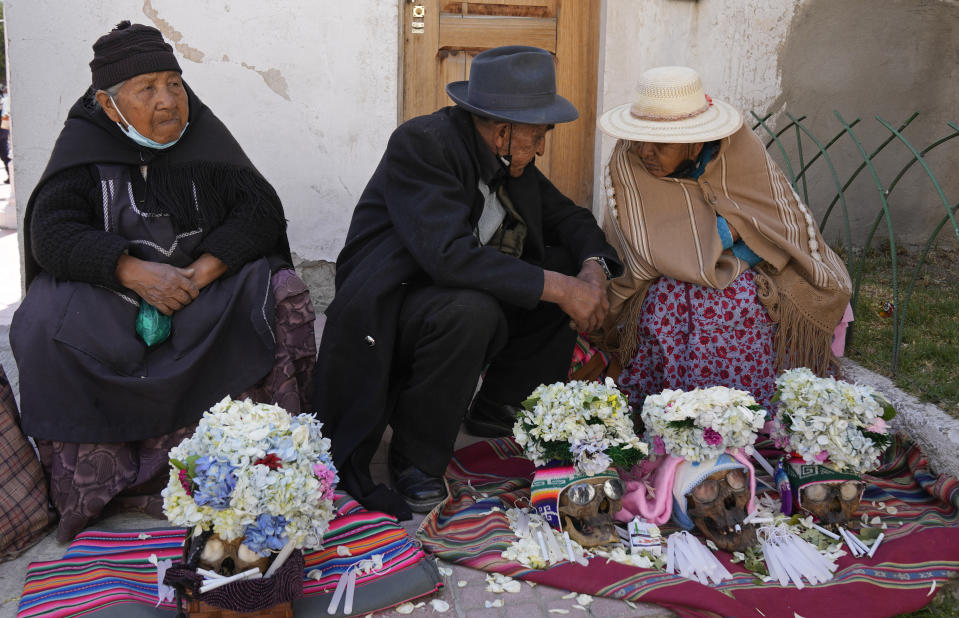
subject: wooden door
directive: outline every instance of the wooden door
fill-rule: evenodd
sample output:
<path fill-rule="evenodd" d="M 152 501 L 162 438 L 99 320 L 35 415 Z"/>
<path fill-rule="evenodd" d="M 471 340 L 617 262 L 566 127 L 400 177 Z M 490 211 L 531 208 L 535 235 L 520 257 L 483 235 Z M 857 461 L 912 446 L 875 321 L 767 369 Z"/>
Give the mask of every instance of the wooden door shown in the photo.
<path fill-rule="evenodd" d="M 576 121 L 558 125 L 548 136 L 545 156 L 537 159 L 536 165 L 565 194 L 579 204 L 588 207 L 591 201 L 596 117 L 596 102 L 600 0 L 401 0 L 403 47 L 402 121 L 453 104 L 444 91 L 447 83 L 468 78 L 471 59 L 484 50 L 504 45 L 531 45 L 551 51 L 556 61 L 558 93 L 571 101 L 581 114 Z"/>

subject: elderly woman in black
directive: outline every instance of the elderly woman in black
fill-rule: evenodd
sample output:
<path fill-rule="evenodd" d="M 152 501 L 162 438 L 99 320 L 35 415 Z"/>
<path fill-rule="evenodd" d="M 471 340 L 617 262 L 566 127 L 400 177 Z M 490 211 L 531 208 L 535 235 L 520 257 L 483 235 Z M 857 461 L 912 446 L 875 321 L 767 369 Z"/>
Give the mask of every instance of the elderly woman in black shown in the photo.
<path fill-rule="evenodd" d="M 112 502 L 162 515 L 159 490 L 165 483 L 168 449 L 189 435 L 204 410 L 227 394 L 277 403 L 296 413 L 308 404 L 299 385 L 309 383 L 314 355 L 313 312 L 307 289 L 292 270 L 282 205 L 271 185 L 261 176 L 224 125 L 187 86 L 171 48 L 155 28 L 123 22 L 93 45 L 92 86 L 72 107 L 46 169 L 26 208 L 24 234 L 27 295 L 13 320 L 10 339 L 19 368 L 23 430 L 35 438 L 51 485 L 51 499 L 61 515 L 58 539 L 68 541 Z"/>

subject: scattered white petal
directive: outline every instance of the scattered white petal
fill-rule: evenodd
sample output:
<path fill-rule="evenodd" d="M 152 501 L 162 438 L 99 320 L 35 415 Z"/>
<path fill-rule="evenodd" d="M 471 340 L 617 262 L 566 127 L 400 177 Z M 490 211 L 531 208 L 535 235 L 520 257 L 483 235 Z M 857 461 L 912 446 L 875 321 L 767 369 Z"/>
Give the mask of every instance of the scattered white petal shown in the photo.
<path fill-rule="evenodd" d="M 149 534 L 145 533 L 140 533 L 137 538 L 140 540 L 143 540 L 152 538 L 153 537 Z"/>
<path fill-rule="evenodd" d="M 548 610 L 549 613 L 558 614 L 568 614 L 570 610 L 558 608 L 553 608 Z"/>
<path fill-rule="evenodd" d="M 898 513 L 898 509 L 896 507 L 890 506 L 886 508 L 886 512 L 892 515 L 894 515 Z"/>
<path fill-rule="evenodd" d="M 794 613 L 794 618 L 803 618 L 802 616 L 795 612 Z"/>
<path fill-rule="evenodd" d="M 339 545 L 337 548 L 337 556 L 351 556 L 352 554 L 350 550 L 347 546 L 343 545 Z"/>
<path fill-rule="evenodd" d="M 711 539 L 707 539 L 706 542 L 707 547 L 714 551 L 718 551 L 718 547 L 716 545 Z"/>
<path fill-rule="evenodd" d="M 434 599 L 429 602 L 432 607 L 432 609 L 439 613 L 444 613 L 449 610 L 449 603 L 443 600 L 439 599 Z"/>
<path fill-rule="evenodd" d="M 864 513 L 861 516 L 861 520 L 864 525 L 867 525 L 869 522 L 869 518 L 868 514 Z"/>
<path fill-rule="evenodd" d="M 149 556 L 149 562 L 155 566 L 158 566 L 158 558 L 155 553 Z"/>
<path fill-rule="evenodd" d="M 878 503 L 878 507 L 881 509 L 885 509 L 886 505 L 885 502 L 881 501 L 879 502 Z"/>
<path fill-rule="evenodd" d="M 881 524 L 881 520 L 878 516 L 874 516 L 870 521 L 871 526 L 872 525 L 877 525 Z"/>
<path fill-rule="evenodd" d="M 937 580 L 933 580 L 932 584 L 926 596 L 928 597 L 929 596 L 933 595 L 936 589 L 937 585 Z"/>
<path fill-rule="evenodd" d="M 577 596 L 577 593 L 573 592 L 569 592 L 569 593 L 561 597 L 562 599 L 566 600 L 571 599 Z"/>
<path fill-rule="evenodd" d="M 519 593 L 521 590 L 521 582 L 513 580 L 503 585 L 503 590 L 510 593 Z"/>
<path fill-rule="evenodd" d="M 440 574 L 446 577 L 448 577 L 452 575 L 453 571 L 451 568 L 447 567 L 440 566 L 439 565 L 438 570 Z"/>
<path fill-rule="evenodd" d="M 462 588 L 468 585 L 468 581 L 464 580 L 460 580 L 457 582 L 457 586 L 460 588 Z"/>
<path fill-rule="evenodd" d="M 637 609 L 637 605 L 634 603 L 628 600 L 624 600 L 624 601 L 630 608 L 635 610 Z"/>
<path fill-rule="evenodd" d="M 757 608 L 755 608 L 757 612 L 761 614 L 762 616 L 766 616 L 765 615 L 762 611 Z"/>
<path fill-rule="evenodd" d="M 409 602 L 406 602 L 396 607 L 395 610 L 397 613 L 406 615 L 407 614 L 411 614 L 415 608 L 413 604 Z"/>
<path fill-rule="evenodd" d="M 591 603 L 593 599 L 590 595 L 584 594 L 579 594 L 576 598 L 576 602 L 581 605 L 586 606 Z"/>
<path fill-rule="evenodd" d="M 321 579 L 323 575 L 322 569 L 317 568 L 309 571 L 309 578 L 317 581 Z"/>
<path fill-rule="evenodd" d="M 504 607 L 504 602 L 500 597 L 492 601 L 485 601 L 485 608 Z"/>
<path fill-rule="evenodd" d="M 881 525 L 881 527 L 883 530 L 888 529 L 888 526 L 884 521 Z"/>
<path fill-rule="evenodd" d="M 527 580 L 526 582 L 529 586 L 530 588 L 534 588 L 537 584 L 536 582 L 530 581 Z"/>
<path fill-rule="evenodd" d="M 584 611 L 589 611 L 584 606 L 577 604 L 575 604 L 571 607 Z"/>
<path fill-rule="evenodd" d="M 414 607 L 416 608 L 420 608 L 426 605 L 425 601 L 421 601 L 421 602 L 416 603 Z"/>

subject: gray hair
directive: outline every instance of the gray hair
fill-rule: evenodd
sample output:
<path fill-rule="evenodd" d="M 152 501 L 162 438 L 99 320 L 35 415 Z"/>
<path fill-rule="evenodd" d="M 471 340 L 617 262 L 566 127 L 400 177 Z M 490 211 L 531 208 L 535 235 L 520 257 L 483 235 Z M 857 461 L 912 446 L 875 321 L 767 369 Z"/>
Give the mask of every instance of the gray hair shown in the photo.
<path fill-rule="evenodd" d="M 115 99 L 119 91 L 124 84 L 126 80 L 125 80 L 108 87 L 97 91 L 102 91 L 108 94 L 110 97 Z M 102 108 L 99 102 L 94 98 L 95 103 L 98 108 Z"/>

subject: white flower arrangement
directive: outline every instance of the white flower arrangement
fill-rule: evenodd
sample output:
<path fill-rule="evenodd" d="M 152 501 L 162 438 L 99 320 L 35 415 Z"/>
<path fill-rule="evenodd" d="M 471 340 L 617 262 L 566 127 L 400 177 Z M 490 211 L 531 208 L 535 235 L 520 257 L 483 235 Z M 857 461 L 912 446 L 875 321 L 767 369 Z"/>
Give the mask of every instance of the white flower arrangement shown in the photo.
<path fill-rule="evenodd" d="M 646 396 L 641 417 L 656 449 L 691 462 L 698 462 L 717 457 L 728 449 L 751 447 L 765 423 L 766 413 L 748 392 L 720 386 L 690 391 L 664 389 L 660 394 Z"/>
<path fill-rule="evenodd" d="M 592 477 L 614 465 L 627 470 L 648 453 L 648 446 L 636 436 L 629 407 L 625 398 L 610 377 L 604 383 L 580 381 L 539 386 L 523 404 L 524 410 L 518 414 L 513 430 L 517 443 L 524 448 L 526 457 L 540 467 L 553 460 L 572 463 L 579 473 Z"/>
<path fill-rule="evenodd" d="M 294 548 L 318 548 L 333 516 L 333 491 L 338 478 L 330 454 L 330 441 L 321 434 L 321 423 L 308 413 L 292 416 L 279 406 L 232 400 L 227 396 L 203 415 L 193 436 L 170 450 L 171 468 L 168 485 L 163 491 L 165 514 L 172 524 L 199 529 L 210 529 L 227 541 L 243 537 L 246 547 L 262 556 L 281 549 L 291 540 Z"/>
<path fill-rule="evenodd" d="M 785 372 L 776 379 L 777 391 L 773 401 L 778 401 L 778 409 L 772 434 L 777 446 L 797 453 L 807 463 L 816 462 L 841 472 L 860 474 L 875 469 L 883 451 L 890 441 L 886 421 L 894 417 L 895 411 L 889 402 L 868 386 L 838 381 L 831 377 L 820 378 L 807 368 L 797 368 Z"/>

